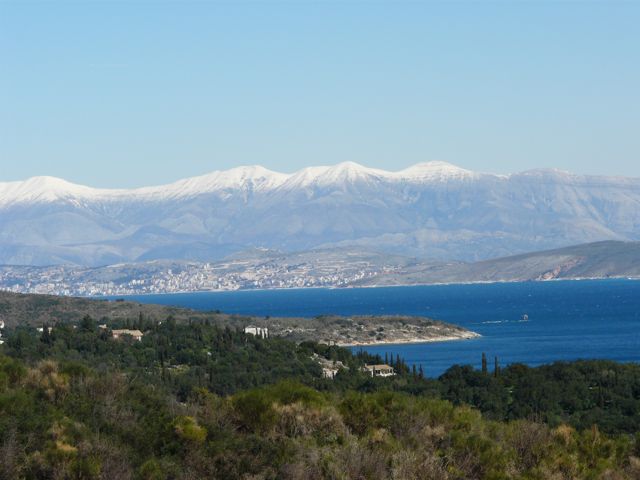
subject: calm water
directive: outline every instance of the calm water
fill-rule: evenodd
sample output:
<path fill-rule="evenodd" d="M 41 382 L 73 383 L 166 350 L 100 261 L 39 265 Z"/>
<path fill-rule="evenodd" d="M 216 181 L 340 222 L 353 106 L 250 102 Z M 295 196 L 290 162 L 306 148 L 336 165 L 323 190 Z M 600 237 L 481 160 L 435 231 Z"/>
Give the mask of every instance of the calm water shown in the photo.
<path fill-rule="evenodd" d="M 220 310 L 230 313 L 265 316 L 311 317 L 320 314 L 399 314 L 427 316 L 458 324 L 481 334 L 481 339 L 440 343 L 367 347 L 366 350 L 377 353 L 398 353 L 409 363 L 421 364 L 429 376 L 436 376 L 455 363 L 480 365 L 481 353 L 486 352 L 491 363 L 497 355 L 502 365 L 519 362 L 535 365 L 561 360 L 602 358 L 620 361 L 640 361 L 640 281 L 622 280 L 601 280 L 596 281 L 536 282 L 497 284 L 398 287 L 357 289 L 317 289 L 200 293 L 135 296 L 130 298 L 143 302 L 182 306 L 203 310 Z M 530 319 L 525 322 L 520 319 L 525 312 Z"/>

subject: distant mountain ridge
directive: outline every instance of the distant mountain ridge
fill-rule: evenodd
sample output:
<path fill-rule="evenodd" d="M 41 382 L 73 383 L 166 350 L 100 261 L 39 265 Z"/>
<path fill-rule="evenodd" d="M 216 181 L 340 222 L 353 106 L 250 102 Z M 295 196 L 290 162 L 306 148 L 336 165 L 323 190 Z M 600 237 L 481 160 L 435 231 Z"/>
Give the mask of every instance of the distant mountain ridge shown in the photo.
<path fill-rule="evenodd" d="M 27 203 L 43 203 L 59 201 L 112 201 L 137 199 L 138 200 L 154 200 L 192 197 L 213 192 L 229 190 L 240 190 L 256 192 L 264 192 L 279 189 L 284 191 L 315 186 L 329 186 L 343 182 L 354 183 L 365 181 L 437 182 L 445 180 L 471 178 L 477 175 L 473 172 L 454 166 L 445 162 L 426 162 L 395 172 L 365 167 L 353 162 L 345 162 L 332 166 L 307 167 L 291 174 L 275 172 L 258 165 L 243 166 L 185 179 L 166 185 L 128 189 L 114 189 L 94 188 L 72 183 L 56 177 L 44 176 L 33 177 L 24 181 L 10 182 L 0 182 L 0 205 Z"/>
<path fill-rule="evenodd" d="M 536 252 L 470 263 L 415 264 L 401 270 L 354 282 L 353 286 L 415 285 L 420 284 L 498 282 L 566 280 L 587 279 L 626 278 L 640 279 L 640 242 L 603 241 L 551 250 Z"/>
<path fill-rule="evenodd" d="M 442 162 L 428 162 L 395 172 L 369 168 L 350 162 L 332 166 L 309 167 L 291 174 L 277 173 L 258 166 L 240 167 L 183 180 L 164 186 L 132 189 L 98 189 L 77 185 L 52 177 L 35 177 L 22 182 L 0 182 L 0 264 L 33 265 L 70 264 L 92 266 L 163 259 L 172 260 L 212 261 L 249 248 L 265 248 L 291 252 L 320 248 L 353 247 L 433 259 L 477 260 L 600 240 L 640 240 L 640 178 L 582 176 L 556 170 L 537 170 L 507 175 L 477 173 Z"/>

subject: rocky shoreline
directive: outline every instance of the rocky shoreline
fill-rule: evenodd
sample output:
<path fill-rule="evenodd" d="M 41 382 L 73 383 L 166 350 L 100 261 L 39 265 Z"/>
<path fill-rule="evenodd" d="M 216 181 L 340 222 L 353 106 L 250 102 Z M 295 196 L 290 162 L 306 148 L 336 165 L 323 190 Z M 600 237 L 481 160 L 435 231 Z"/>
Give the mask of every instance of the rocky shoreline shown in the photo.
<path fill-rule="evenodd" d="M 458 335 L 431 337 L 424 337 L 406 338 L 383 341 L 344 343 L 338 343 L 337 346 L 348 347 L 367 346 L 390 345 L 397 345 L 419 343 L 431 343 L 451 341 L 468 340 L 482 337 L 481 335 L 472 331 L 466 331 L 468 332 L 463 332 Z"/>

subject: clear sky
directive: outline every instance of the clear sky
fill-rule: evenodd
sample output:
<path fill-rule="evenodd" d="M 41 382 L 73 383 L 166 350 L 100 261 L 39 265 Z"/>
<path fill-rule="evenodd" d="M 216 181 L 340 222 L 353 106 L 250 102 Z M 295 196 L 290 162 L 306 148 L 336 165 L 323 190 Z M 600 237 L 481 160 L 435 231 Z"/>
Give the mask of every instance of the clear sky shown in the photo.
<path fill-rule="evenodd" d="M 363 2 L 150 2 L 34 2 L 0 0 L 0 182 L 50 174 L 93 186 L 125 187 L 156 184 L 239 165 L 256 164 L 288 173 L 305 166 L 353 161 L 374 167 L 396 170 L 421 161 L 442 160 L 475 170 L 505 173 L 540 167 L 554 167 L 582 173 L 640 176 L 640 2 Z"/>

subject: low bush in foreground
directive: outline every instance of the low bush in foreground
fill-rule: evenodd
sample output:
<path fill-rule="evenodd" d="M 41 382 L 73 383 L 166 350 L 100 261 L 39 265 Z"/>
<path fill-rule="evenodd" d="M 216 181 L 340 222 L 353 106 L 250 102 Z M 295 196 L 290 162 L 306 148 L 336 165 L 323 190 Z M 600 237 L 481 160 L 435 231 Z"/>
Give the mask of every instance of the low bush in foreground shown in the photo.
<path fill-rule="evenodd" d="M 90 368 L 63 368 L 56 362 L 45 360 L 31 366 L 0 356 L 0 478 L 175 479 L 228 478 L 267 479 L 507 479 L 631 479 L 640 476 L 637 441 L 632 435 L 605 435 L 595 427 L 579 431 L 562 423 L 556 427 L 524 420 L 501 422 L 484 419 L 479 411 L 442 400 L 389 391 L 369 392 L 323 393 L 295 382 L 287 381 L 222 397 L 203 388 L 195 389 L 184 403 L 142 379 L 118 371 L 102 374 Z"/>

